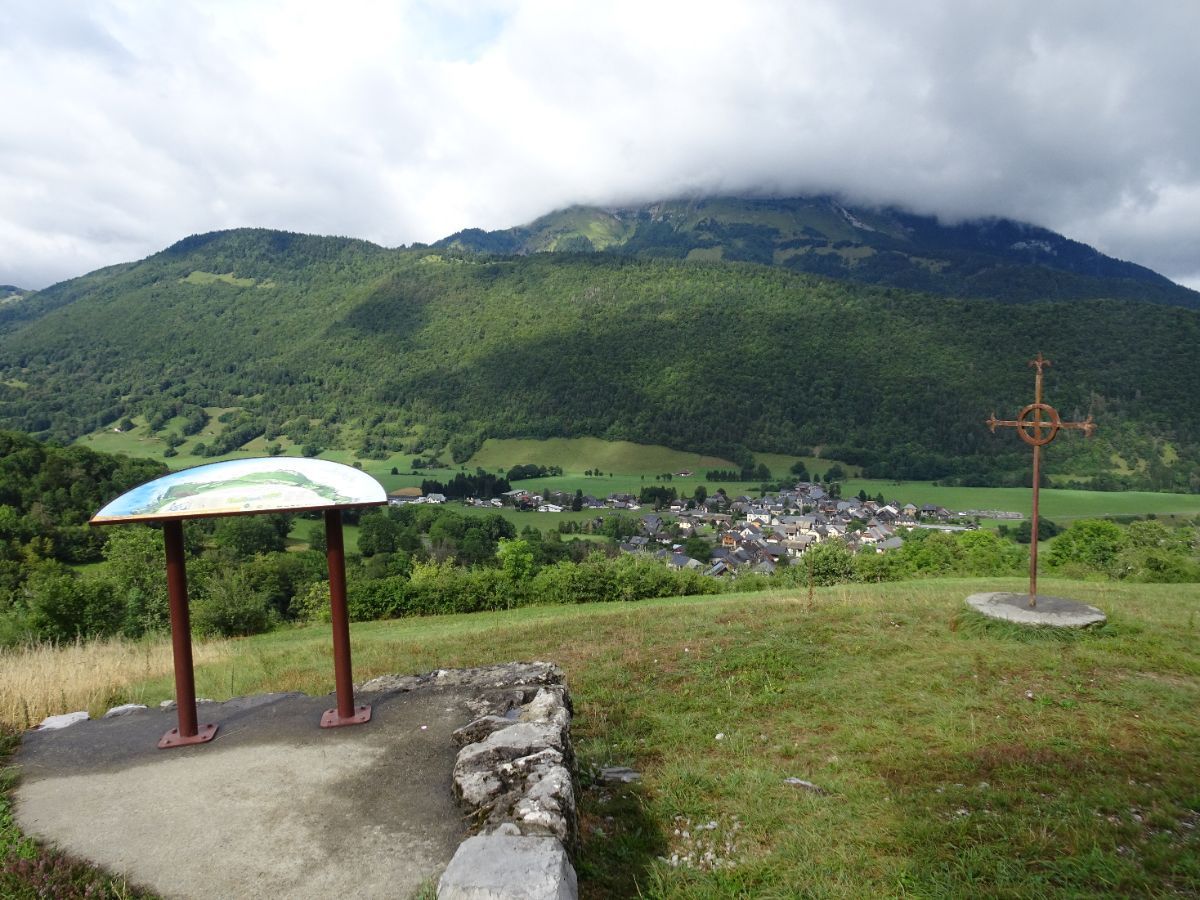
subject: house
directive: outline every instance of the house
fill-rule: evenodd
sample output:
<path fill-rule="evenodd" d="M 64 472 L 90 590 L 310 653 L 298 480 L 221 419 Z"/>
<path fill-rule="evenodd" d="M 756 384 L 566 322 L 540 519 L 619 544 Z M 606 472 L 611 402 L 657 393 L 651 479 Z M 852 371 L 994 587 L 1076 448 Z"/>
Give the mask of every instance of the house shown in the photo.
<path fill-rule="evenodd" d="M 647 534 L 655 534 L 663 529 L 663 520 L 657 515 L 651 514 L 641 517 L 641 528 Z"/>
<path fill-rule="evenodd" d="M 759 558 L 765 560 L 776 562 L 780 559 L 787 556 L 788 554 L 785 548 L 777 544 L 769 544 L 759 549 Z"/>
<path fill-rule="evenodd" d="M 807 534 L 789 538 L 784 541 L 783 545 L 790 556 L 795 557 L 801 555 L 811 546 L 817 543 L 819 538 L 814 534 Z"/>
<path fill-rule="evenodd" d="M 690 557 L 680 553 L 675 553 L 670 556 L 667 563 L 670 568 L 677 569 L 681 569 L 698 570 L 702 568 L 702 564 L 698 561 Z"/>

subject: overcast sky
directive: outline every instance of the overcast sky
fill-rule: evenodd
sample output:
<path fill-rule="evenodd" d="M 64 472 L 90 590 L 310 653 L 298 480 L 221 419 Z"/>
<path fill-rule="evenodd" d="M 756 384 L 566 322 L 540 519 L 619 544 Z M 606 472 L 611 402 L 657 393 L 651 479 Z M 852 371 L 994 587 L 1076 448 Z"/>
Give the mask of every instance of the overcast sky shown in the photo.
<path fill-rule="evenodd" d="M 505 228 L 574 202 L 607 204 L 696 194 L 840 192 L 854 201 L 898 205 L 948 218 L 999 214 L 1038 223 L 1200 289 L 1200 2 L 1019 1 L 699 2 L 518 0 L 486 2 L 105 2 L 101 0 L 5 0 L 0 6 L 0 282 L 35 288 L 112 263 L 138 259 L 192 233 L 246 225 L 355 236 L 390 246 L 436 239 L 465 227 Z"/>

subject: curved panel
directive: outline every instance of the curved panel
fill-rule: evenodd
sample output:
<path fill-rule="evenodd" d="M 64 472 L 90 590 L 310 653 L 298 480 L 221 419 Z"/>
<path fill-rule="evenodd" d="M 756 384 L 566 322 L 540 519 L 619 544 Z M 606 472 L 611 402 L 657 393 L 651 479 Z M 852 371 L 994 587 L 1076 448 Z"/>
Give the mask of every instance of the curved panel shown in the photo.
<path fill-rule="evenodd" d="M 374 478 L 356 468 L 320 459 L 273 457 L 234 460 L 209 464 L 170 474 L 132 489 L 104 506 L 90 521 L 94 524 L 324 509 L 347 506 L 379 505 L 386 502 L 386 492 Z"/>

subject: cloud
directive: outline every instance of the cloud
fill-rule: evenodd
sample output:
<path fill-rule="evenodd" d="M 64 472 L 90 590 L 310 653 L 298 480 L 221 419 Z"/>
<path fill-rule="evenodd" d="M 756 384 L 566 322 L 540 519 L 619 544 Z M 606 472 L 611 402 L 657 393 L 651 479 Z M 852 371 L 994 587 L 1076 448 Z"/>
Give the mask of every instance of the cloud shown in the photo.
<path fill-rule="evenodd" d="M 570 203 L 616 203 L 683 194 L 840 192 L 865 203 L 894 203 L 949 218 L 1004 215 L 1036 222 L 1186 281 L 1200 279 L 1200 61 L 1191 45 L 1200 13 L 1194 4 L 895 3 L 699 2 L 364 2 L 341 7 L 319 2 L 173 3 L 165 6 L 18 2 L 0 10 L 0 71 L 5 72 L 4 118 L 0 128 L 0 280 L 33 287 L 155 251 L 189 233 L 247 224 L 364 237 L 387 245 L 432 240 L 464 227 L 505 228 Z"/>

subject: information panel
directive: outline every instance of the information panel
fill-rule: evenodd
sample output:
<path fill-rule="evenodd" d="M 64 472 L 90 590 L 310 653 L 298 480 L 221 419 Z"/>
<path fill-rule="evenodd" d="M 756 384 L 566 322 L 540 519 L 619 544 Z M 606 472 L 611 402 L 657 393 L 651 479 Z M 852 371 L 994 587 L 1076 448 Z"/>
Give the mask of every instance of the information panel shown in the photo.
<path fill-rule="evenodd" d="M 234 460 L 209 464 L 173 473 L 130 490 L 103 507 L 91 520 L 92 524 L 193 518 L 258 513 L 301 511 L 384 504 L 387 498 L 383 487 L 371 476 L 356 468 L 320 459 L 274 457 Z"/>

